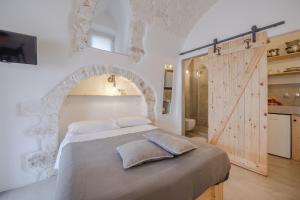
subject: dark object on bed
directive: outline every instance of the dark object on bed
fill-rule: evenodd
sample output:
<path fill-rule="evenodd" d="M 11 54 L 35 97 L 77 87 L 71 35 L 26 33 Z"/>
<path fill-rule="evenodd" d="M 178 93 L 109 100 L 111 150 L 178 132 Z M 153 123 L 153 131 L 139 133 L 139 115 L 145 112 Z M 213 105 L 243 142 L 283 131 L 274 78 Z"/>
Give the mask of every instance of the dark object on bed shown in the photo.
<path fill-rule="evenodd" d="M 146 163 L 128 170 L 123 169 L 121 164 L 121 159 L 116 150 L 116 147 L 131 141 L 145 139 L 142 135 L 144 132 L 135 133 L 91 141 L 68 144 L 63 150 L 59 169 L 56 196 L 56 200 L 90 200 L 94 199 L 109 200 L 164 200 L 168 199 L 177 200 L 188 200 L 197 198 L 208 188 L 227 179 L 230 168 L 230 163 L 227 154 L 214 146 L 204 143 L 191 141 L 198 147 L 194 150 L 181 156 L 156 162 Z M 149 132 L 163 132 L 160 130 L 146 131 Z"/>

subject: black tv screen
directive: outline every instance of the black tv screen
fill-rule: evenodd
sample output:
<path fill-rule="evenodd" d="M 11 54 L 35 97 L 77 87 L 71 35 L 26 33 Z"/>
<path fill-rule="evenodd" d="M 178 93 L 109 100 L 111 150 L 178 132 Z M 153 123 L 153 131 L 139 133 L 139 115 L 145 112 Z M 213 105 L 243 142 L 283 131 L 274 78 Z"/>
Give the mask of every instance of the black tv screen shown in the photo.
<path fill-rule="evenodd" d="M 31 36 L 7 31 L 0 30 L 0 60 L 1 62 L 12 63 L 20 63 L 37 65 L 37 41 L 35 36 Z"/>

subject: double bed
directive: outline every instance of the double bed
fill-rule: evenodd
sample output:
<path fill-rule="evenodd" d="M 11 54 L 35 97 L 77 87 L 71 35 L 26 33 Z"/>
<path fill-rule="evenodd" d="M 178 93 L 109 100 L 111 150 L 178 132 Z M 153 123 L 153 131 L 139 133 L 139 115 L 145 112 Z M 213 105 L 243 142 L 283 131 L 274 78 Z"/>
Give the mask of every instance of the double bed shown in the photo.
<path fill-rule="evenodd" d="M 177 137 L 187 139 L 184 137 L 165 132 L 150 124 L 121 128 L 86 134 L 77 135 L 67 134 L 60 146 L 55 166 L 58 171 L 56 194 L 56 200 L 166 200 L 177 200 L 208 199 L 222 199 L 222 183 L 228 178 L 230 169 L 230 163 L 228 157 L 225 152 L 211 145 L 202 142 L 190 141 L 198 148 L 179 156 L 172 158 L 153 162 L 149 162 L 125 170 L 122 166 L 122 159 L 116 150 L 118 146 L 135 140 L 144 139 L 143 134 L 151 132 L 162 132 Z"/>

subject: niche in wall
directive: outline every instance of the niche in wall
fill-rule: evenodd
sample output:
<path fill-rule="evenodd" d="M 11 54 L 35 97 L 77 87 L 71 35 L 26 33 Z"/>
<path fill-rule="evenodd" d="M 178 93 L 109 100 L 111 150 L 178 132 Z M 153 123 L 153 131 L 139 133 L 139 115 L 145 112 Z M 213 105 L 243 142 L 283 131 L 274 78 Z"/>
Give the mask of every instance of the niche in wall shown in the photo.
<path fill-rule="evenodd" d="M 90 29 L 88 35 L 88 44 L 90 47 L 117 53 L 128 54 L 129 30 L 130 29 L 131 13 L 130 4 L 128 0 L 98 0 L 95 7 Z"/>
<path fill-rule="evenodd" d="M 113 118 L 138 115 L 147 116 L 147 107 L 143 96 L 138 88 L 129 80 L 119 75 L 105 74 L 106 75 L 97 76 L 84 80 L 80 81 L 80 83 L 71 90 L 64 102 L 59 115 L 59 141 L 61 141 L 67 132 L 67 126 L 71 123 L 77 121 L 93 120 Z"/>

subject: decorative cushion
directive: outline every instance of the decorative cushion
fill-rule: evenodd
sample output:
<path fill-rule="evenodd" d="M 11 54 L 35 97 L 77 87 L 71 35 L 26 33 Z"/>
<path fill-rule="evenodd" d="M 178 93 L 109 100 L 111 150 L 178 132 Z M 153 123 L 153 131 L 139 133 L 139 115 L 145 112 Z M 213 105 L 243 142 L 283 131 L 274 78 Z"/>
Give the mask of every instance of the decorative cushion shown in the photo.
<path fill-rule="evenodd" d="M 167 151 L 174 155 L 180 155 L 184 153 L 192 150 L 197 148 L 197 146 L 190 142 L 190 141 L 164 133 L 154 132 L 148 132 L 142 135 L 144 136 L 144 137 L 154 143 L 158 145 Z"/>
<path fill-rule="evenodd" d="M 174 156 L 158 146 L 152 143 L 147 140 L 138 140 L 136 141 L 130 142 L 119 146 L 118 145 L 117 150 L 121 157 L 123 161 L 123 168 L 127 169 L 141 164 L 146 162 L 164 159 L 167 158 L 171 158 Z"/>
<path fill-rule="evenodd" d="M 109 120 L 103 120 L 87 121 L 83 121 L 75 122 L 71 123 L 68 127 L 68 133 L 75 135 L 78 134 L 82 134 L 99 132 L 107 130 L 110 130 L 120 128 L 119 125 L 118 127 L 115 120 L 107 119 Z"/>
<path fill-rule="evenodd" d="M 128 117 L 124 117 L 116 119 L 118 126 L 123 127 L 121 128 L 125 127 L 129 127 L 142 125 L 151 124 L 152 122 L 152 121 L 145 117 L 139 116 L 132 116 Z"/>

